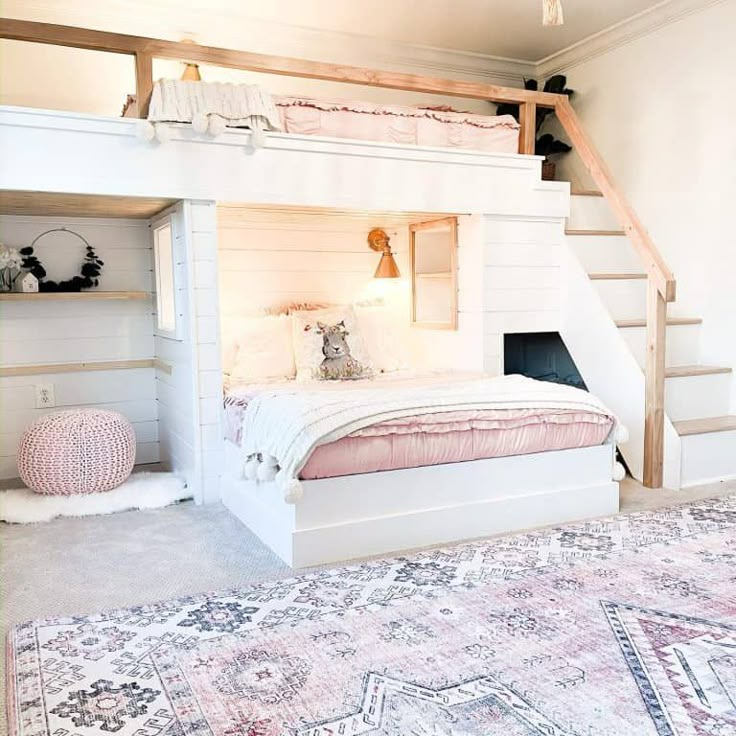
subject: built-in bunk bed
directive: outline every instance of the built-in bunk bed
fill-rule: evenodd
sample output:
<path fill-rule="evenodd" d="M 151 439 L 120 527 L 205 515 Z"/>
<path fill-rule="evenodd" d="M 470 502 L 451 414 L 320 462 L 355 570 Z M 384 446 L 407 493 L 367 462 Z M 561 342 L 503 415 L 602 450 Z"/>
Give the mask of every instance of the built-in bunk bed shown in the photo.
<path fill-rule="evenodd" d="M 523 331 L 552 323 L 555 306 L 519 308 L 517 295 L 508 294 L 492 280 L 494 262 L 489 253 L 514 242 L 558 246 L 567 209 L 567 187 L 539 181 L 540 160 L 516 156 L 520 128 L 512 118 L 477 116 L 451 110 L 386 107 L 297 99 L 273 101 L 267 94 L 248 92 L 245 107 L 228 106 L 229 85 L 173 82 L 154 86 L 149 123 L 137 124 L 137 135 L 153 143 L 132 142 L 136 124 L 49 113 L 39 122 L 32 111 L 4 111 L 0 123 L 14 129 L 4 148 L 16 173 L 0 175 L 0 188 L 43 188 L 40 168 L 25 153 L 31 146 L 54 153 L 42 172 L 58 191 L 88 191 L 92 180 L 86 148 L 107 159 L 116 176 L 98 183 L 104 193 L 142 193 L 181 199 L 177 219 L 182 247 L 180 302 L 190 347 L 188 370 L 196 428 L 189 458 L 202 501 L 220 499 L 286 562 L 298 567 L 610 513 L 618 509 L 615 417 L 587 392 L 503 375 L 503 356 L 497 347 L 505 330 Z M 404 221 L 391 232 L 398 241 L 429 222 L 458 212 L 460 237 L 449 280 L 444 272 L 418 274 L 413 248 L 398 248 L 414 287 L 418 277 L 444 279 L 456 315 L 441 331 L 426 333 L 417 316 L 416 292 L 402 306 L 337 288 L 343 273 L 310 273 L 311 283 L 294 287 L 289 248 L 281 267 L 250 271 L 251 283 L 271 282 L 280 299 L 261 300 L 258 288 L 230 282 L 224 262 L 222 218 L 212 226 L 216 201 L 276 206 L 275 228 L 288 233 L 286 206 L 352 216 L 367 225 L 362 237 L 384 257 L 393 256 L 386 237 L 372 240 L 368 231 L 383 227 L 389 212 L 400 213 Z M 391 356 L 397 326 L 413 334 L 431 361 Z M 218 435 L 210 404 L 215 384 L 224 385 L 227 438 Z M 546 259 L 558 279 L 544 297 L 558 306 L 562 289 L 559 265 Z M 244 310 L 226 315 L 224 305 L 234 292 L 247 299 Z M 320 243 L 294 250 L 319 262 Z M 263 149 L 250 156 L 234 156 L 232 146 Z M 356 270 L 369 282 L 374 265 Z M 222 338 L 214 335 L 218 320 L 223 323 Z M 211 92 L 214 104 L 199 104 Z M 222 370 L 215 351 L 222 347 Z"/>
<path fill-rule="evenodd" d="M 223 352 L 225 453 L 221 489 L 223 503 L 289 564 L 299 567 L 613 512 L 618 509 L 618 484 L 614 481 L 615 417 L 594 397 L 582 390 L 503 374 L 502 362 L 483 352 L 483 283 L 473 279 L 482 263 L 485 233 L 479 217 L 274 208 L 240 206 L 220 207 L 218 232 L 220 313 Z M 438 283 L 461 295 L 460 315 L 449 314 L 446 322 L 422 322 L 417 296 L 422 275 L 433 285 L 429 295 L 438 300 Z M 438 268 L 416 272 L 421 259 L 416 233 L 446 231 L 448 219 L 459 236 L 448 257 Z M 381 278 L 386 271 L 369 246 L 378 224 L 386 226 L 387 248 L 396 265 L 395 278 Z M 475 297 L 482 301 L 476 313 L 470 305 Z"/>

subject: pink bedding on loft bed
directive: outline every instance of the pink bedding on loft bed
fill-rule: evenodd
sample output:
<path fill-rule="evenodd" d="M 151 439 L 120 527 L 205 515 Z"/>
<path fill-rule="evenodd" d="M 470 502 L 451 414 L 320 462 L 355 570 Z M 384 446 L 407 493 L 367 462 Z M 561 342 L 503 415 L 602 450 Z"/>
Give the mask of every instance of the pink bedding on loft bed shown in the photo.
<path fill-rule="evenodd" d="M 511 410 L 503 409 L 447 412 L 387 421 L 358 431 L 342 439 L 317 447 L 300 474 L 300 479 L 307 480 L 506 456 L 601 445 L 613 427 L 613 418 L 583 411 L 567 411 L 555 409 Z M 273 384 L 233 387 L 225 396 L 225 426 L 227 439 L 239 445 L 243 414 L 250 400 L 261 391 L 279 389 Z M 283 384 L 293 389 L 294 381 Z"/>
<path fill-rule="evenodd" d="M 426 108 L 316 99 L 275 96 L 274 100 L 281 119 L 283 131 L 289 133 L 436 147 L 448 147 L 500 153 L 518 153 L 519 124 L 511 115 L 495 116 L 453 111 L 443 108 Z"/>

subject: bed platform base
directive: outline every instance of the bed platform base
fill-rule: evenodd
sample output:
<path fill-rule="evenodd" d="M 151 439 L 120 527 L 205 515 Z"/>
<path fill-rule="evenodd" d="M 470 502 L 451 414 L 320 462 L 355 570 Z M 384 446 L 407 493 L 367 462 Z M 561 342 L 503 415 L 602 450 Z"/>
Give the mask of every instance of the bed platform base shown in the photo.
<path fill-rule="evenodd" d="M 271 483 L 258 483 L 242 479 L 240 449 L 226 441 L 226 467 L 221 482 L 223 504 L 292 568 L 300 568 L 463 540 L 617 513 L 619 509 L 619 484 L 612 480 L 613 444 L 599 446 L 322 479 L 303 481 L 304 497 L 295 505 L 285 504 L 282 492 Z"/>

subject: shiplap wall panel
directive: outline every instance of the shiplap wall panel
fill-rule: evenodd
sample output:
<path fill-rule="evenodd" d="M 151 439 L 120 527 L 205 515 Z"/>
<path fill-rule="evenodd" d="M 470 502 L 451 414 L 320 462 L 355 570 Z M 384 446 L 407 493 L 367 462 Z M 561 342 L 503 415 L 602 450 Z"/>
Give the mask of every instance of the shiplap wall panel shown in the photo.
<path fill-rule="evenodd" d="M 200 469 L 201 496 L 204 503 L 220 500 L 219 486 L 223 457 L 222 396 L 223 378 L 222 374 L 219 321 L 219 300 L 217 231 L 218 227 L 217 209 L 214 202 L 190 202 L 190 215 L 194 279 L 195 311 L 193 318 L 193 331 L 196 336 L 197 388 L 195 399 L 198 422 L 198 442 L 201 454 Z M 206 320 L 204 331 L 198 331 L 203 319 Z"/>
<path fill-rule="evenodd" d="M 409 248 L 408 219 L 401 223 L 383 221 L 381 213 L 320 213 L 316 211 L 292 212 L 260 212 L 247 208 L 221 207 L 218 234 L 220 305 L 224 350 L 236 333 L 239 319 L 295 300 L 339 305 L 381 296 L 396 313 L 397 329 L 405 331 L 407 350 L 417 368 L 481 370 L 483 362 L 483 246 L 481 217 L 459 217 L 458 244 L 458 286 L 460 301 L 457 331 L 410 328 Z M 373 277 L 380 256 L 367 247 L 367 234 L 372 227 L 385 227 L 403 279 L 398 283 L 378 282 Z"/>
<path fill-rule="evenodd" d="M 536 218 L 522 215 L 517 218 L 485 216 L 483 230 L 483 261 L 484 283 L 482 293 L 484 320 L 483 334 L 485 370 L 492 373 L 503 373 L 503 337 L 505 333 L 559 331 L 561 324 L 561 311 L 565 277 L 562 268 L 564 222 L 563 218 Z"/>
<path fill-rule="evenodd" d="M 357 214 L 353 218 L 314 211 L 294 212 L 265 212 L 244 208 L 229 207 L 220 209 L 218 229 L 219 295 L 222 330 L 226 343 L 236 331 L 239 319 L 288 302 L 301 301 L 334 304 L 346 304 L 368 296 L 380 255 L 368 248 L 367 235 L 371 228 L 384 226 L 379 215 L 372 217 Z M 406 227 L 386 226 L 397 261 L 404 277 L 408 277 L 408 233 Z M 408 325 L 408 303 L 404 294 L 400 309 L 400 319 Z"/>
<path fill-rule="evenodd" d="M 195 390 L 194 340 L 187 327 L 191 325 L 192 300 L 190 295 L 187 271 L 189 267 L 187 225 L 185 221 L 185 205 L 181 201 L 161 214 L 170 218 L 174 256 L 175 284 L 181 298 L 177 303 L 177 320 L 182 321 L 182 339 L 175 339 L 155 328 L 154 356 L 170 367 L 172 372 L 156 371 L 156 392 L 159 416 L 159 434 L 161 461 L 164 466 L 180 474 L 193 486 L 196 473 L 196 417 L 193 397 Z M 151 225 L 157 225 L 163 220 L 155 218 Z"/>
<path fill-rule="evenodd" d="M 158 333 L 155 339 L 155 355 L 173 368 L 170 375 L 158 371 L 156 384 L 159 407 L 159 433 L 163 463 L 185 477 L 198 503 L 219 500 L 219 477 L 222 461 L 222 374 L 220 364 L 218 313 L 217 226 L 215 203 L 185 201 L 177 204 L 164 214 L 171 217 L 175 248 L 175 272 L 181 312 L 177 315 L 183 324 L 180 340 Z"/>
<path fill-rule="evenodd" d="M 153 357 L 153 307 L 150 299 L 145 300 L 76 302 L 72 300 L 37 302 L 5 302 L 0 305 L 0 363 L 4 366 L 32 364 L 136 359 Z M 137 442 L 136 461 L 139 465 L 159 460 L 158 417 L 153 369 L 143 369 L 0 377 L 0 413 L 3 419 L 0 434 L 0 478 L 17 478 L 16 449 L 22 432 L 35 418 L 52 411 L 80 407 L 106 408 L 121 412 L 133 423 Z M 44 231 L 61 227 L 78 232 L 93 246 L 104 263 L 99 288 L 106 290 L 152 290 L 152 255 L 147 223 L 141 220 L 12 216 L 0 216 L 0 241 L 9 246 L 23 247 Z M 84 255 L 84 244 L 68 232 L 55 232 L 39 240 L 35 250 L 53 280 L 69 278 L 77 273 Z M 48 409 L 35 409 L 35 385 L 49 382 L 54 388 L 56 406 Z"/>

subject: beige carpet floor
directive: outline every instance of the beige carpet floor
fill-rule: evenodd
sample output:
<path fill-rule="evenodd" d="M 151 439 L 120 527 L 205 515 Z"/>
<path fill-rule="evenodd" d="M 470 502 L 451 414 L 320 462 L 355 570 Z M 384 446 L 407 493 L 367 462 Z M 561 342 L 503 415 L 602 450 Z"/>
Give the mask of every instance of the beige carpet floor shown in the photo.
<path fill-rule="evenodd" d="M 291 575 L 292 571 L 220 504 L 198 507 L 190 502 L 158 510 L 129 512 L 97 517 L 59 519 L 39 525 L 0 525 L 2 556 L 0 563 L 1 628 L 3 639 L 8 628 L 17 622 L 41 617 L 90 613 L 106 609 L 146 603 L 177 596 L 244 586 L 266 579 Z M 648 490 L 629 479 L 622 484 L 621 512 L 650 509 L 728 493 L 736 493 L 736 481 L 719 483 L 678 492 Z M 4 713 L 0 713 L 0 730 L 5 722 Z"/>

